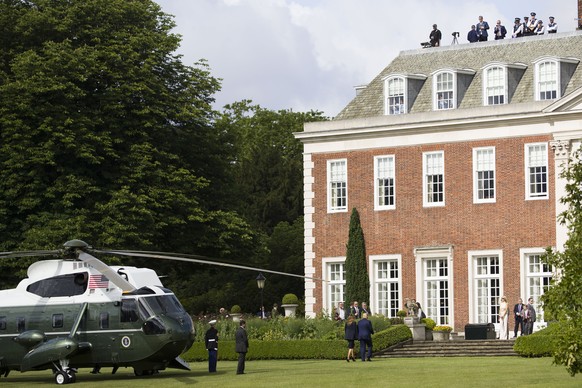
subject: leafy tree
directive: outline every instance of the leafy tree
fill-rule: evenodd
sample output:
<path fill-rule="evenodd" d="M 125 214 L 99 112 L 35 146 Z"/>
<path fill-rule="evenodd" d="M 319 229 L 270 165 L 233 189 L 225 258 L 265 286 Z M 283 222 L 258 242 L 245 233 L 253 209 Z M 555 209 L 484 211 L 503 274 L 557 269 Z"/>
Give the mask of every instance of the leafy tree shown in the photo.
<path fill-rule="evenodd" d="M 174 23 L 155 2 L 148 0 L 35 0 L 5 0 L 0 3 L 0 221 L 0 250 L 54 248 L 72 238 L 81 238 L 95 246 L 199 252 L 212 256 L 226 256 L 242 252 L 253 252 L 256 237 L 250 226 L 229 207 L 228 193 L 221 188 L 228 179 L 227 169 L 232 158 L 232 142 L 228 133 L 218 132 L 212 124 L 217 114 L 212 110 L 213 94 L 220 89 L 219 81 L 212 77 L 205 61 L 187 67 L 175 53 L 179 45 L 179 37 L 171 33 Z M 25 268 L 28 261 L 6 264 L 17 268 Z"/>
<path fill-rule="evenodd" d="M 367 268 L 366 253 L 364 236 L 360 221 L 359 213 L 356 208 L 353 208 L 351 215 L 349 227 L 349 234 L 347 246 L 345 265 L 346 280 L 345 299 L 348 303 L 355 300 L 368 302 L 370 297 L 369 292 L 370 283 Z"/>
<path fill-rule="evenodd" d="M 236 191 L 232 197 L 238 199 L 235 203 L 238 211 L 248 222 L 270 235 L 279 222 L 293 222 L 303 214 L 303 148 L 301 142 L 294 138 L 293 133 L 302 131 L 304 123 L 314 121 L 322 121 L 327 119 L 320 112 L 312 111 L 304 113 L 287 110 L 272 111 L 253 104 L 249 99 L 226 106 L 216 124 L 219 128 L 233 137 L 235 158 L 232 163 L 233 187 Z"/>
<path fill-rule="evenodd" d="M 573 376 L 582 371 L 582 284 L 581 280 L 582 268 L 582 165 L 582 151 L 578 150 L 562 174 L 567 181 L 566 194 L 560 201 L 569 207 L 559 217 L 560 222 L 568 227 L 568 239 L 562 252 L 548 247 L 544 260 L 558 270 L 558 277 L 552 280 L 551 286 L 542 297 L 543 305 L 547 316 L 557 320 L 561 323 L 562 330 L 557 339 L 557 349 L 554 355 L 555 363 L 564 365 L 569 373 Z"/>

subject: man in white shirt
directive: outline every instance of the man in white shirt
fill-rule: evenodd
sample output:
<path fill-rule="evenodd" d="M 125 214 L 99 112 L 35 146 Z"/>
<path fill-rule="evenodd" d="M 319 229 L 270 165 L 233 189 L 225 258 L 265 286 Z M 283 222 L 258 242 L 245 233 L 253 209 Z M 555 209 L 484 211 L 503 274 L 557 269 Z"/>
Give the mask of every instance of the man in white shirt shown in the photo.
<path fill-rule="evenodd" d="M 553 33 L 557 33 L 557 28 L 558 28 L 557 24 L 554 20 L 554 18 L 555 17 L 551 16 L 549 18 L 549 24 L 548 24 L 546 29 L 548 34 Z"/>

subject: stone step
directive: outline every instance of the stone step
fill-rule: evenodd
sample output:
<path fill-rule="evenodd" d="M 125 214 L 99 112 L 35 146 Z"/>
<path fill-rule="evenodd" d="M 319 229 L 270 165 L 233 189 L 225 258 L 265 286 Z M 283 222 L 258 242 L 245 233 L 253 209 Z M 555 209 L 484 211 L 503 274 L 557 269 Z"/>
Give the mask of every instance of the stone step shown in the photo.
<path fill-rule="evenodd" d="M 463 340 L 461 336 L 461 339 L 441 342 L 437 341 L 410 341 L 379 352 L 375 355 L 378 357 L 388 358 L 392 357 L 396 358 L 411 357 L 457 357 L 464 356 L 468 357 L 477 356 L 518 356 L 513 349 L 514 340 Z"/>

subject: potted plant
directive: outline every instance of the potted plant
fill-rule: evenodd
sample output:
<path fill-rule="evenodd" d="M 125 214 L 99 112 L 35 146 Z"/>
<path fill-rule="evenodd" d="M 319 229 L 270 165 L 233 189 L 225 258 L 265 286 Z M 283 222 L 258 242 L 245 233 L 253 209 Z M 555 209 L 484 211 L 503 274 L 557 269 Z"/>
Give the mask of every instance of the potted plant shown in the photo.
<path fill-rule="evenodd" d="M 406 310 L 399 310 L 397 313 L 397 317 L 404 319 L 408 314 Z"/>
<path fill-rule="evenodd" d="M 450 334 L 452 330 L 452 327 L 444 325 L 438 325 L 433 328 L 433 340 L 436 341 L 448 341 L 450 338 Z"/>
<path fill-rule="evenodd" d="M 233 305 L 231 309 L 231 315 L 234 322 L 239 322 L 242 314 L 241 311 L 241 307 L 238 305 Z"/>
<path fill-rule="evenodd" d="M 296 310 L 299 304 L 299 302 L 298 297 L 294 294 L 290 293 L 283 296 L 281 308 L 282 307 L 283 307 L 285 311 L 285 316 L 288 317 L 294 317 L 295 315 Z"/>
<path fill-rule="evenodd" d="M 436 325 L 436 323 L 433 319 L 429 318 L 421 318 L 421 323 L 425 324 L 425 340 L 430 341 L 434 340 L 433 339 L 433 330 Z"/>

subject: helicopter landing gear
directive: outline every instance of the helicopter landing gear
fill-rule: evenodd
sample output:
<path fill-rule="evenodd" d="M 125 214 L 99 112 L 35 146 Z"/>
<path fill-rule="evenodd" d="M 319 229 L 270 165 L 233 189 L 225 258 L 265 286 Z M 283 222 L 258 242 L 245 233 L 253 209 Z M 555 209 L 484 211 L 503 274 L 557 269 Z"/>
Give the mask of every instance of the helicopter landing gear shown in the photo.
<path fill-rule="evenodd" d="M 157 370 L 139 370 L 134 368 L 134 372 L 135 376 L 141 377 L 142 376 L 149 376 L 154 375 L 159 373 L 159 371 Z"/>
<path fill-rule="evenodd" d="M 60 360 L 60 367 L 55 364 L 54 372 L 55 384 L 60 385 L 67 384 L 76 382 L 76 369 L 70 368 L 68 366 L 68 360 Z"/>

